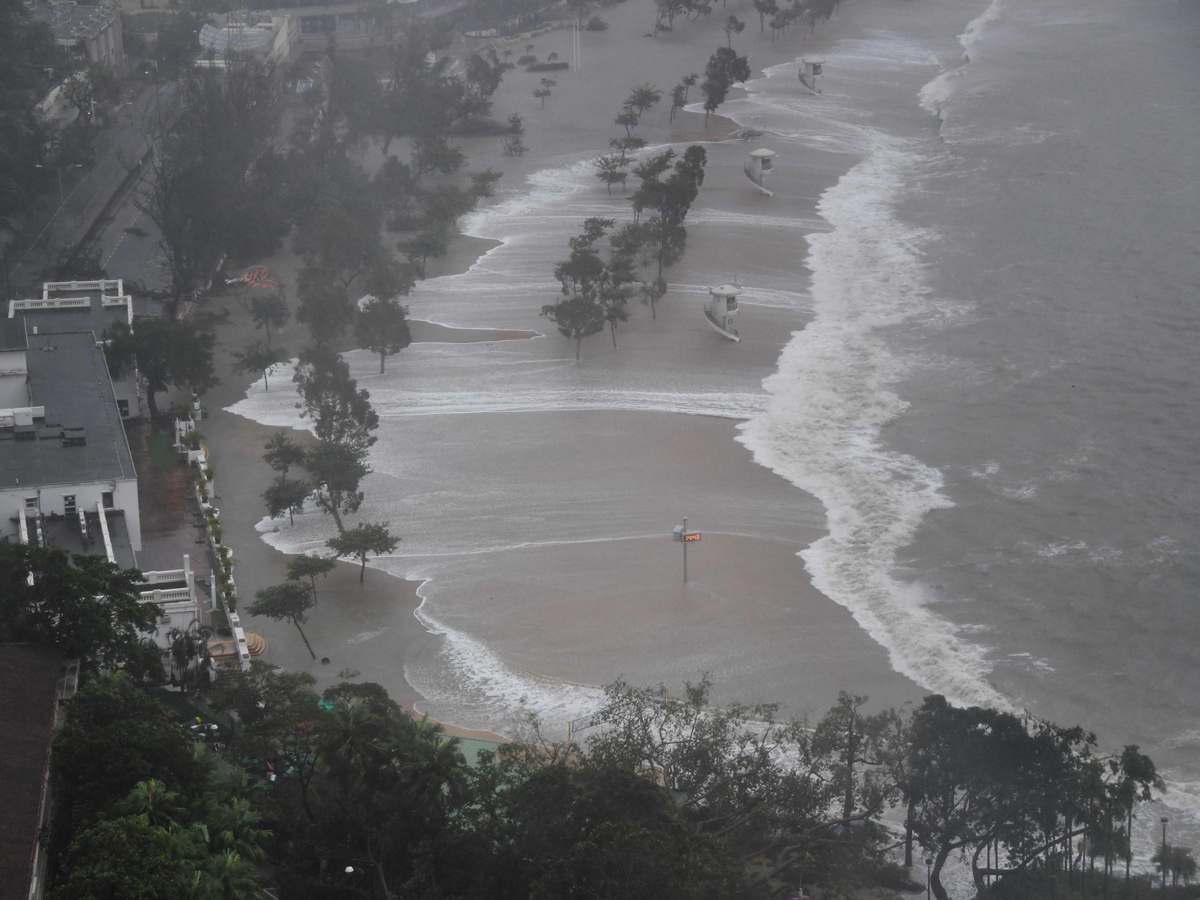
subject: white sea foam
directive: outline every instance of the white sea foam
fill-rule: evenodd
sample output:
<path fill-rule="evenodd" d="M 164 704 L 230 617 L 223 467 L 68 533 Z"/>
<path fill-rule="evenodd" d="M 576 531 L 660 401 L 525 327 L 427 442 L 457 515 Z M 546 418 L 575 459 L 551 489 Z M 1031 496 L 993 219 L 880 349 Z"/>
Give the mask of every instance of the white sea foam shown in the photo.
<path fill-rule="evenodd" d="M 945 107 L 957 89 L 963 73 L 962 65 L 944 71 L 922 88 L 918 96 L 920 105 L 932 114 L 943 117 Z M 969 23 L 959 37 L 959 42 L 963 49 L 962 60 L 969 63 L 971 49 L 978 43 L 986 26 L 1000 17 L 1003 0 L 991 0 L 987 8 L 977 17 Z"/>
<path fill-rule="evenodd" d="M 963 48 L 965 58 L 970 59 L 969 54 L 972 48 L 980 39 L 984 28 L 999 17 L 1004 0 L 991 0 L 987 8 L 976 18 L 968 24 L 959 38 L 960 44 Z"/>
<path fill-rule="evenodd" d="M 962 640 L 953 626 L 928 611 L 925 591 L 893 577 L 896 551 L 909 543 L 925 514 L 952 505 L 942 492 L 942 474 L 912 457 L 884 449 L 880 430 L 907 407 L 893 390 L 907 367 L 888 350 L 883 330 L 927 314 L 930 300 L 923 283 L 916 245 L 922 235 L 896 220 L 891 207 L 914 163 L 903 147 L 880 136 L 873 153 L 824 194 L 818 209 L 835 230 L 809 237 L 815 319 L 783 350 L 778 372 L 763 382 L 771 397 L 766 413 L 741 426 L 741 438 L 758 461 L 820 499 L 827 509 L 829 533 L 801 554 L 819 590 L 848 609 L 860 625 L 888 651 L 892 667 L 924 686 L 960 702 L 1010 708 L 1009 702 L 986 681 L 990 669 L 982 648 Z"/>
<path fill-rule="evenodd" d="M 493 730 L 514 733 L 520 729 L 522 713 L 534 713 L 548 726 L 548 737 L 561 738 L 567 721 L 595 713 L 603 704 L 603 692 L 599 687 L 572 684 L 520 671 L 508 665 L 492 650 L 470 635 L 440 622 L 428 613 L 423 602 L 415 614 L 429 631 L 444 637 L 441 665 L 405 665 L 405 678 L 431 702 L 452 710 L 467 721 L 487 721 Z"/>
<path fill-rule="evenodd" d="M 643 411 L 712 416 L 742 420 L 765 411 L 767 398 L 764 394 L 729 392 L 682 392 L 641 390 L 559 389 L 531 385 L 528 389 L 502 390 L 472 390 L 467 387 L 454 390 L 414 390 L 406 384 L 383 383 L 372 387 L 372 403 L 382 419 L 410 416 L 597 410 Z M 226 408 L 231 412 L 272 427 L 308 429 L 308 420 L 302 418 L 296 406 L 298 395 L 291 385 L 264 392 L 260 383 L 249 387 L 246 398 Z M 546 364 L 536 360 L 528 365 Z"/>

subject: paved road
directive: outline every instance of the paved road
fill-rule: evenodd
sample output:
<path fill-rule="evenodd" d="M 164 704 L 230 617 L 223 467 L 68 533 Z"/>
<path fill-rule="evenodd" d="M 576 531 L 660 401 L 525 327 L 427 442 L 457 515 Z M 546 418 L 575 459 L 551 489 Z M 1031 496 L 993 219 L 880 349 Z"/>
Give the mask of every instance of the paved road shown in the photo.
<path fill-rule="evenodd" d="M 50 220 L 38 234 L 32 246 L 14 259 L 10 275 L 14 289 L 27 292 L 37 287 L 42 270 L 58 257 L 65 247 L 75 248 L 83 240 L 129 176 L 131 167 L 143 158 L 149 146 L 149 134 L 160 113 L 173 103 L 176 92 L 174 84 L 137 86 L 126 110 L 117 123 L 96 134 L 96 164 L 73 184 L 69 172 L 64 173 L 64 200 Z"/>
<path fill-rule="evenodd" d="M 170 286 L 170 274 L 165 255 L 160 245 L 160 235 L 155 225 L 137 206 L 138 193 L 144 186 L 144 179 L 152 174 L 146 166 L 142 173 L 123 188 L 110 209 L 108 218 L 98 225 L 94 238 L 100 250 L 101 263 L 110 277 L 135 281 L 151 290 L 163 290 Z"/>

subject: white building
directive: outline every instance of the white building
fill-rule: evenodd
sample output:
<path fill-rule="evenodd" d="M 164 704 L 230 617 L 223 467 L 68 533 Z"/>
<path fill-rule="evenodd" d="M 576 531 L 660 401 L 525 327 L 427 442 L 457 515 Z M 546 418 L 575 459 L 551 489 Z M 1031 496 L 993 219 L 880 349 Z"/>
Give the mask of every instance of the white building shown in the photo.
<path fill-rule="evenodd" d="M 230 13 L 222 26 L 203 25 L 198 36 L 201 48 L 206 52 L 195 63 L 199 66 L 222 66 L 241 59 L 257 59 L 269 65 L 278 73 L 285 73 L 300 51 L 300 21 L 292 15 L 263 15 L 259 19 L 239 18 Z M 256 16 L 262 14 L 244 13 L 242 15 Z"/>
<path fill-rule="evenodd" d="M 27 4 L 31 17 L 50 26 L 57 44 L 68 49 L 91 62 L 107 66 L 119 79 L 126 74 L 126 66 L 121 18 L 119 8 L 99 5 L 78 4 L 69 0 L 52 0 L 52 2 Z"/>
<path fill-rule="evenodd" d="M 116 325 L 122 324 L 132 329 L 133 315 L 133 297 L 125 294 L 122 279 L 104 279 L 91 281 L 45 282 L 41 298 L 9 300 L 8 316 L 11 321 L 23 316 L 29 335 L 91 332 L 97 342 L 102 340 L 106 331 Z M 144 400 L 136 369 L 132 367 L 112 383 L 122 419 L 140 418 L 143 414 Z"/>
<path fill-rule="evenodd" d="M 136 474 L 103 353 L 91 332 L 29 335 L 24 319 L 7 319 L 0 331 L 0 355 L 4 371 L 0 375 L 0 395 L 7 405 L 0 409 L 0 537 L 18 535 L 21 521 L 40 523 L 50 517 L 77 521 L 79 512 L 100 509 L 122 511 L 132 551 L 141 550 L 140 514 Z"/>
<path fill-rule="evenodd" d="M 0 409 L 0 537 L 42 547 L 58 547 L 74 554 L 100 555 L 121 568 L 138 568 L 137 555 L 142 546 L 137 477 L 103 353 L 91 332 L 30 334 L 25 318 L 0 319 L 0 402 L 10 405 Z M 161 605 L 163 612 L 153 636 L 162 649 L 168 648 L 168 632 L 174 628 L 185 630 L 203 617 L 189 555 L 183 555 L 180 569 L 143 573 L 147 585 L 140 598 Z"/>

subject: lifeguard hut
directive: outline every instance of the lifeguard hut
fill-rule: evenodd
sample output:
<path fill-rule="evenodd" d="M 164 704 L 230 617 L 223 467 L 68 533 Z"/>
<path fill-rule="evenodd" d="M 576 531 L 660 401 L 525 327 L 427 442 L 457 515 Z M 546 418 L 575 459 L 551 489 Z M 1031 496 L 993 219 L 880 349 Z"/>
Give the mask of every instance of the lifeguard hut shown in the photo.
<path fill-rule="evenodd" d="M 736 282 L 708 289 L 710 296 L 704 307 L 704 314 L 711 327 L 724 337 L 735 342 L 740 342 L 741 338 L 733 325 L 733 318 L 738 309 L 738 297 L 742 289 Z"/>
<path fill-rule="evenodd" d="M 777 155 L 776 151 L 765 148 L 760 148 L 750 152 L 750 160 L 744 165 L 744 171 L 747 177 L 760 191 L 768 196 L 773 196 L 773 192 L 766 188 L 766 180 L 773 167 L 773 160 Z"/>
<path fill-rule="evenodd" d="M 825 59 L 818 57 L 802 57 L 799 73 L 799 81 L 814 94 L 820 94 L 819 80 L 822 76 Z"/>

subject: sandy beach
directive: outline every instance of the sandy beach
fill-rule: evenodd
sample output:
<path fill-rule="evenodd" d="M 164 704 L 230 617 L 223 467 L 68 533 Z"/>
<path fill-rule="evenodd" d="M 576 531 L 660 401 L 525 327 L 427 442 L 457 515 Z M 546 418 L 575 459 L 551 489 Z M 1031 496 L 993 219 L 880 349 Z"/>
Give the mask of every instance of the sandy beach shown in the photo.
<path fill-rule="evenodd" d="M 541 75 L 511 70 L 495 98 L 495 118 L 523 115 L 529 153 L 516 161 L 502 156 L 495 138 L 463 141 L 473 170 L 489 166 L 505 172 L 496 197 L 461 225 L 466 232 L 410 297 L 415 343 L 378 374 L 378 358 L 359 350 L 346 356 L 382 418 L 359 521 L 389 521 L 403 540 L 395 555 L 370 562 L 363 586 L 356 565 L 343 564 L 323 583 L 306 632 L 325 664 L 311 660 L 294 627 L 269 621 L 250 621 L 270 641 L 266 659 L 333 683 L 346 668 L 387 687 L 394 698 L 459 726 L 512 734 L 524 712 L 537 712 L 553 730 L 597 703 L 597 687 L 619 676 L 673 687 L 712 672 L 718 701 L 780 702 L 789 713 L 822 712 L 843 689 L 871 695 L 874 705 L 896 705 L 921 695 L 845 610 L 814 589 L 798 553 L 826 532 L 822 505 L 757 463 L 739 441 L 738 423 L 764 408 L 762 385 L 791 335 L 807 323 L 806 232 L 827 230 L 815 202 L 856 160 L 842 147 L 781 156 L 771 202 L 748 186 L 740 167 L 752 144 L 726 139 L 739 125 L 727 118 L 686 111 L 668 123 L 669 99 L 646 115 L 638 132 L 653 146 L 703 141 L 710 155 L 705 184 L 689 217 L 688 256 L 667 275 L 673 287 L 654 317 L 636 302 L 613 350 L 607 333 L 585 341 L 583 362 L 537 311 L 558 292 L 551 268 L 586 214 L 629 218 L 620 190 L 610 196 L 586 169 L 618 129 L 611 121 L 631 87 L 645 82 L 668 90 L 725 41 L 722 14 L 650 39 L 651 7 L 627 3 L 602 11 L 610 30 L 582 35 L 582 71 L 556 72 L 554 92 L 543 108 L 531 95 Z M 288 553 L 319 549 L 334 527 L 316 512 L 263 524 L 260 494 L 272 475 L 259 456 L 273 428 L 299 425 L 286 372 L 274 377 L 270 392 L 229 373 L 228 356 L 249 334 L 244 314 L 230 298 L 214 299 L 232 311 L 220 334 L 223 384 L 204 398 L 212 416 L 204 423 L 244 606 L 259 588 L 282 580 Z M 749 23 L 734 44 L 756 71 L 792 62 L 854 24 L 828 22 L 812 39 L 795 32 L 772 44 L 751 11 L 730 8 Z M 737 345 L 714 335 L 697 311 L 707 286 L 737 277 L 747 286 Z M 682 584 L 682 555 L 668 534 L 685 514 L 704 537 L 690 553 L 688 586 Z M 533 39 L 536 54 L 570 58 L 571 32 L 557 31 Z M 264 263 L 294 295 L 296 260 L 285 252 Z M 291 322 L 276 339 L 295 353 L 305 342 L 304 329 Z M 364 165 L 379 165 L 378 152 L 366 151 Z"/>

